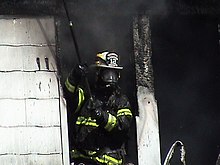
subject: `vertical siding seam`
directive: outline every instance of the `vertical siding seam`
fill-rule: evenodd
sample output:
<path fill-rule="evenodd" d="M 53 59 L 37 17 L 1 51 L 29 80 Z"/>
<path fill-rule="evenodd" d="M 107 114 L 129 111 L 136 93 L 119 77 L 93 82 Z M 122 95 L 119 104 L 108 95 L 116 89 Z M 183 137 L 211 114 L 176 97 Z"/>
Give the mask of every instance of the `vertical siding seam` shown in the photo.
<path fill-rule="evenodd" d="M 27 119 L 27 108 L 26 103 L 27 105 L 27 101 L 28 100 L 24 99 L 25 105 L 25 126 L 27 127 L 28 126 Z"/>
<path fill-rule="evenodd" d="M 60 96 L 61 98 L 60 89 L 60 83 L 58 75 L 56 73 L 58 72 L 54 72 L 55 75 L 57 79 L 57 88 L 58 92 L 59 106 L 59 110 L 60 124 L 60 132 L 61 142 L 60 140 L 61 144 L 61 149 L 62 153 L 61 151 L 62 159 L 62 164 L 64 165 L 64 161 L 63 148 L 64 150 L 63 146 L 63 142 L 62 129 L 62 120 L 61 109 L 61 105 L 60 101 L 61 103 Z"/>

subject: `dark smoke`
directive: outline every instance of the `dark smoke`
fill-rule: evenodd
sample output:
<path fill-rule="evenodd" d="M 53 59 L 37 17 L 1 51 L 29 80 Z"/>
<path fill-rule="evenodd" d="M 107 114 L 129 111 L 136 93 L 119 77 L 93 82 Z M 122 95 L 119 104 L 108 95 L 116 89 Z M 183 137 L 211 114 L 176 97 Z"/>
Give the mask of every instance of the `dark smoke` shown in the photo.
<path fill-rule="evenodd" d="M 160 119 L 160 126 L 162 146 L 162 154 L 165 155 L 173 141 L 180 139 L 185 142 L 187 153 L 187 164 L 215 164 L 219 150 L 219 137 L 220 135 L 218 131 L 219 127 L 219 103 L 218 99 L 220 95 L 219 86 L 219 62 L 220 64 L 217 26 L 217 19 L 204 16 L 170 16 L 168 20 L 161 20 L 152 27 L 153 33 L 153 60 L 156 96 L 158 100 Z"/>

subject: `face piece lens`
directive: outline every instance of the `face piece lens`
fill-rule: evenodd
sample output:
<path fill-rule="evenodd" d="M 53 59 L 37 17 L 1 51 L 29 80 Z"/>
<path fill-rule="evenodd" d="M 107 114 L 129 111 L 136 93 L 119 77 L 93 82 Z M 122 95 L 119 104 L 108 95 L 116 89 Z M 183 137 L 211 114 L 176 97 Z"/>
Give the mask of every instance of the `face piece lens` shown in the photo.
<path fill-rule="evenodd" d="M 102 76 L 101 76 L 103 81 L 107 83 L 116 83 L 118 80 L 118 73 L 114 70 L 105 70 L 102 72 Z"/>

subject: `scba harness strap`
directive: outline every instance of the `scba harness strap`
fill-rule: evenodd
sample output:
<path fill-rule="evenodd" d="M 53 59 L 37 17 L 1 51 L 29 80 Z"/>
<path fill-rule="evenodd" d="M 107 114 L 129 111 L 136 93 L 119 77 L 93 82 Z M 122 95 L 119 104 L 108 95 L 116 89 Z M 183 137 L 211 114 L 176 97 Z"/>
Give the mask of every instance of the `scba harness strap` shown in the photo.
<path fill-rule="evenodd" d="M 86 150 L 80 151 L 75 149 L 71 151 L 71 158 L 74 159 L 81 159 L 94 160 L 92 161 L 96 162 L 101 165 L 123 165 L 124 159 L 124 154 L 126 152 L 121 150 L 123 149 L 115 150 L 108 150 L 104 149 L 103 151 L 94 151 Z"/>

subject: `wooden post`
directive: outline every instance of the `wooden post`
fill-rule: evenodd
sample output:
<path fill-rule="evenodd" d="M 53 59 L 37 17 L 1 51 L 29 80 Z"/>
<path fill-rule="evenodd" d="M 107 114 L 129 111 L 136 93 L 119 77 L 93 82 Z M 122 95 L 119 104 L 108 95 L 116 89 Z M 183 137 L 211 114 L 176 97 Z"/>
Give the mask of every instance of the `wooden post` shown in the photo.
<path fill-rule="evenodd" d="M 158 115 L 157 106 L 156 101 L 154 96 L 153 77 L 153 70 L 151 62 L 151 57 L 152 53 L 151 46 L 151 35 L 150 28 L 149 17 L 144 15 L 140 16 L 134 18 L 133 28 L 134 50 L 135 59 L 136 77 L 137 92 L 138 106 L 138 116 L 136 116 L 137 132 L 138 157 L 138 165 L 161 165 L 160 150 L 159 130 Z"/>

